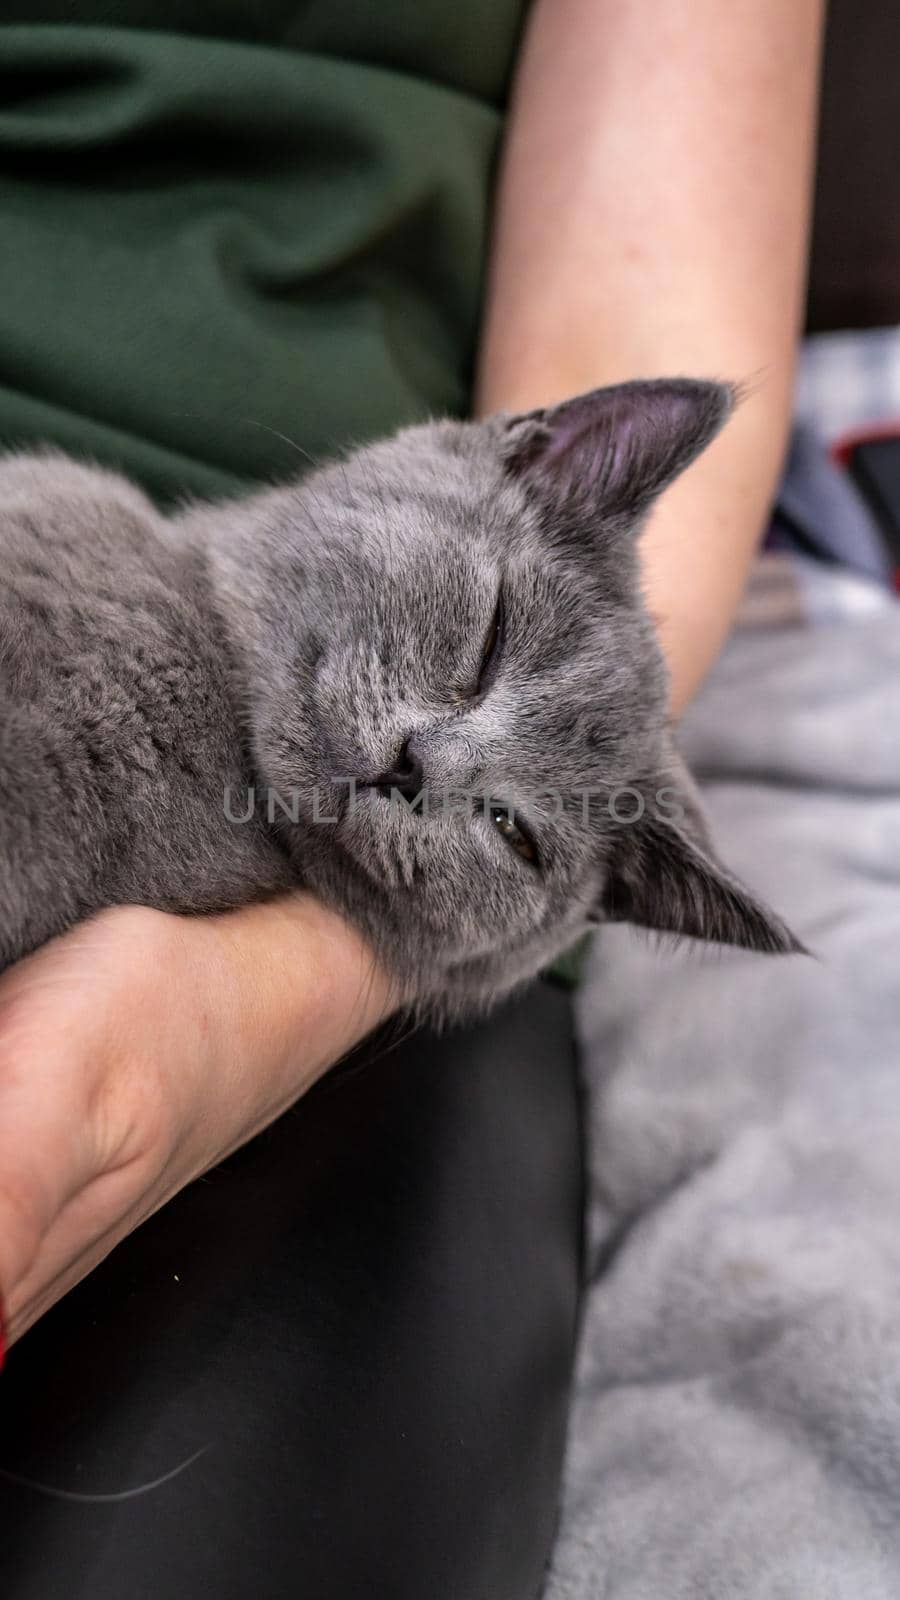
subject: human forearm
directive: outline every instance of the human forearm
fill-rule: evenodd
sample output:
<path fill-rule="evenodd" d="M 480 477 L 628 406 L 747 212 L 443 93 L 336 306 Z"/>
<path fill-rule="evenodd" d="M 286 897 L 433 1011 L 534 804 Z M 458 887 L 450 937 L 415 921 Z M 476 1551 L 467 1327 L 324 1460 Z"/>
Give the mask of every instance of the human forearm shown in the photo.
<path fill-rule="evenodd" d="M 820 22 L 820 0 L 738 0 L 726 7 L 709 0 L 537 0 L 517 79 L 500 185 L 492 266 L 477 389 L 478 410 L 527 409 L 609 381 L 677 373 L 738 379 L 749 387 L 741 408 L 724 435 L 662 500 L 643 542 L 648 591 L 673 670 L 673 705 L 680 710 L 718 649 L 732 615 L 777 482 L 789 417 L 793 355 L 803 293 Z"/>
<path fill-rule="evenodd" d="M 301 894 L 225 916 L 188 919 L 139 908 L 118 908 L 81 925 L 5 973 L 0 981 L 0 1293 L 5 1301 L 9 1336 L 14 1339 L 139 1223 L 190 1181 L 268 1124 L 393 1008 L 391 987 L 357 933 L 310 897 Z"/>

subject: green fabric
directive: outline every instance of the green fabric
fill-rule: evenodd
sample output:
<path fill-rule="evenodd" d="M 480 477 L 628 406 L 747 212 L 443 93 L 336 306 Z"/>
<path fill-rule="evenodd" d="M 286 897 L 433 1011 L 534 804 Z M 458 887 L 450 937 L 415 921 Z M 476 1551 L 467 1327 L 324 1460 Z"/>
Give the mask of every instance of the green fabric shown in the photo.
<path fill-rule="evenodd" d="M 289 4 L 212 0 L 63 0 L 15 6 L 0 4 L 0 442 L 13 447 L 45 440 L 125 469 L 164 502 L 181 494 L 226 492 L 296 471 L 297 455 L 268 429 L 287 435 L 314 457 L 438 411 L 465 411 L 479 306 L 491 169 L 525 0 L 318 0 Z"/>
<path fill-rule="evenodd" d="M 556 959 L 545 975 L 553 978 L 557 984 L 566 988 L 576 988 L 583 978 L 585 967 L 593 941 L 593 934 L 589 933 L 582 936 L 577 943 Z"/>

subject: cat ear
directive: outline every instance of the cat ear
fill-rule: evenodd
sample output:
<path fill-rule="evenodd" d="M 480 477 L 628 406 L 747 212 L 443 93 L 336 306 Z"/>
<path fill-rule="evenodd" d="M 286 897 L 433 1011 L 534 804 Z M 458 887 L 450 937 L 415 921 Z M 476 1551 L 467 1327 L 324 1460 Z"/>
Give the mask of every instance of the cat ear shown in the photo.
<path fill-rule="evenodd" d="M 507 470 L 550 506 L 560 511 L 570 508 L 636 520 L 668 484 L 700 453 L 721 428 L 735 404 L 736 390 L 726 384 L 685 378 L 630 382 L 589 392 L 548 409 L 505 419 L 504 450 Z"/>
<path fill-rule="evenodd" d="M 711 852 L 690 837 L 684 826 L 644 815 L 638 822 L 620 824 L 598 913 L 597 921 L 625 921 L 661 932 L 728 944 L 763 953 L 807 953 L 790 929 L 717 862 Z M 690 819 L 691 834 L 696 831 L 694 820 Z"/>

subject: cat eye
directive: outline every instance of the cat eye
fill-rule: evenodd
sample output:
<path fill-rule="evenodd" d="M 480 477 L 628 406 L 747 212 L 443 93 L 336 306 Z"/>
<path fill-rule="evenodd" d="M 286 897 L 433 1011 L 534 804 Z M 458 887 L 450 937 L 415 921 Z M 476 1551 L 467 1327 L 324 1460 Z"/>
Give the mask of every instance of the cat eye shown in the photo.
<path fill-rule="evenodd" d="M 538 853 L 534 841 L 524 827 L 516 821 L 508 809 L 498 805 L 491 805 L 488 812 L 490 819 L 507 844 L 529 863 L 536 866 L 538 862 Z"/>
<path fill-rule="evenodd" d="M 481 662 L 475 693 L 481 695 L 485 693 L 496 675 L 503 643 L 504 627 L 504 616 L 503 593 L 502 587 L 498 593 L 495 609 L 483 644 Z"/>

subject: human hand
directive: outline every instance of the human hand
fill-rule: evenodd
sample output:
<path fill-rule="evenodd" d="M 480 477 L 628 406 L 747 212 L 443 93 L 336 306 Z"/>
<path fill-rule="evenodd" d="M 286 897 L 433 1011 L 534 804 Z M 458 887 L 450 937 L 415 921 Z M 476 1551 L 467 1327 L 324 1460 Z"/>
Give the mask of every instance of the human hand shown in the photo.
<path fill-rule="evenodd" d="M 304 893 L 221 916 L 188 919 L 137 907 L 112 908 L 54 941 L 0 977 L 0 1291 L 5 1309 L 7 1342 L 12 1342 L 131 1231 L 181 1189 L 273 1120 L 391 1010 L 391 985 L 355 931 Z"/>

